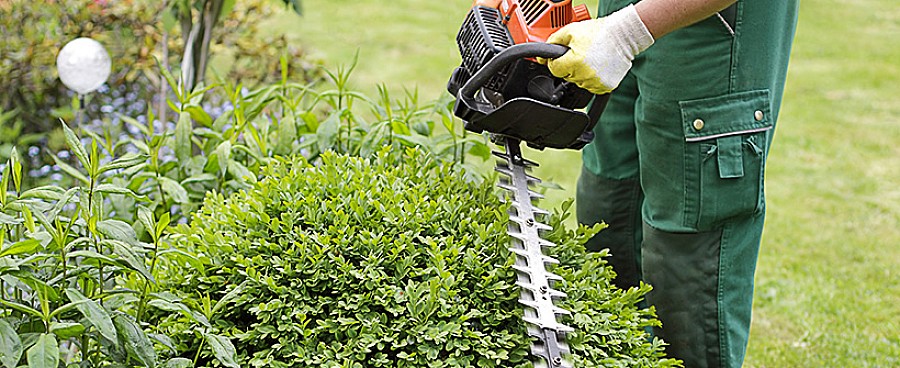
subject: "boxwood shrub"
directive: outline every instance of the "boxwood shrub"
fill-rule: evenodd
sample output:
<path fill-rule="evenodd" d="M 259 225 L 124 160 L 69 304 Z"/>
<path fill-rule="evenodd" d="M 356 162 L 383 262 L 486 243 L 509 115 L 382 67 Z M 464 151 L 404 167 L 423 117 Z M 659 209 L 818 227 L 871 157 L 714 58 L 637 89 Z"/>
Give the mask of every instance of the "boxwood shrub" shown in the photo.
<path fill-rule="evenodd" d="M 266 177 L 251 188 L 228 197 L 211 193 L 189 225 L 178 226 L 172 237 L 178 250 L 195 256 L 203 266 L 164 267 L 172 273 L 164 278 L 170 300 L 204 311 L 209 322 L 200 323 L 186 314 L 159 320 L 159 327 L 175 338 L 178 351 L 185 357 L 199 356 L 198 366 L 217 364 L 201 346 L 203 334 L 214 333 L 232 338 L 239 366 L 299 367 L 530 367 L 528 339 L 522 319 L 506 231 L 506 208 L 491 183 L 466 181 L 461 174 L 411 148 L 403 153 L 382 152 L 369 160 L 326 153 L 319 164 L 312 165 L 299 158 L 283 158 L 265 170 Z M 663 357 L 663 342 L 648 337 L 645 328 L 656 323 L 652 310 L 635 307 L 648 287 L 620 290 L 609 284 L 613 274 L 600 253 L 586 253 L 582 243 L 600 228 L 567 230 L 561 226 L 565 211 L 559 211 L 550 221 L 558 228 L 547 236 L 561 245 L 555 249 L 562 263 L 556 271 L 567 280 L 560 288 L 570 294 L 564 305 L 574 313 L 567 321 L 579 331 L 570 335 L 576 367 L 672 367 L 678 362 Z"/>

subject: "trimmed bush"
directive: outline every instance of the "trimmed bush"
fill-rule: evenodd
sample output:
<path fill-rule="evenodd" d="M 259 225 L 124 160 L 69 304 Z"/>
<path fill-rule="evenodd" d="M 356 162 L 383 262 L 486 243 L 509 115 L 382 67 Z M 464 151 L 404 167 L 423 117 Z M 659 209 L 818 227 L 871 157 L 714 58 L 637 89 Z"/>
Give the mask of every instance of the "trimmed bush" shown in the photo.
<path fill-rule="evenodd" d="M 187 313 L 162 319 L 158 326 L 175 340 L 180 355 L 193 358 L 200 349 L 198 366 L 211 365 L 200 337 L 212 333 L 232 338 L 239 366 L 296 367 L 529 367 L 529 344 L 521 314 L 506 232 L 506 208 L 491 184 L 465 181 L 463 175 L 411 148 L 402 154 L 383 151 L 370 160 L 325 153 L 315 166 L 299 158 L 281 159 L 265 170 L 266 178 L 254 184 L 252 189 L 229 196 L 210 194 L 189 225 L 180 225 L 173 236 L 177 250 L 196 255 L 197 263 L 184 269 L 168 263 L 170 274 L 160 277 L 171 310 L 182 304 L 204 312 L 203 322 Z M 676 362 L 662 358 L 662 343 L 645 335 L 645 327 L 656 323 L 651 309 L 640 309 L 635 306 L 648 287 L 623 291 L 609 285 L 613 274 L 600 254 L 586 253 L 582 245 L 599 227 L 574 231 L 560 228 L 565 210 L 550 221 L 558 229 L 549 234 L 562 262 L 557 272 L 568 280 L 561 288 L 570 294 L 565 306 L 574 312 L 569 323 L 579 331 L 571 336 L 577 367 L 665 367 Z"/>

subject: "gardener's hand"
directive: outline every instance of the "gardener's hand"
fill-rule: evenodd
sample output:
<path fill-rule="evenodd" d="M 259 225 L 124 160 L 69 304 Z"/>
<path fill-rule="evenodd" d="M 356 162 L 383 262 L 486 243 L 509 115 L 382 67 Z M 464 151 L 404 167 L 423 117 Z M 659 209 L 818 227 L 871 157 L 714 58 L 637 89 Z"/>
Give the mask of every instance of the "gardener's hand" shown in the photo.
<path fill-rule="evenodd" d="M 547 64 L 552 74 L 571 82 L 595 94 L 605 94 L 616 88 L 631 67 L 634 57 L 654 43 L 654 39 L 640 18 L 633 5 L 629 6 L 603 18 L 571 23 L 551 35 L 547 42 L 566 46 L 571 49 L 559 59 L 539 60 Z"/>

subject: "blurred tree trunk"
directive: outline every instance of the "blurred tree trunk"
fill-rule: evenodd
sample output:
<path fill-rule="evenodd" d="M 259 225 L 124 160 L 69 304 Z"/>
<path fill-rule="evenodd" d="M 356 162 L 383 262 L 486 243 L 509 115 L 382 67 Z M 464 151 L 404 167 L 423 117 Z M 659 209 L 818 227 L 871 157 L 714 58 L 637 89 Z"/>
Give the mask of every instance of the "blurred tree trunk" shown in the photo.
<path fill-rule="evenodd" d="M 209 49 L 215 27 L 222 15 L 231 11 L 234 6 L 236 0 L 177 0 L 173 8 L 180 22 L 183 40 L 185 46 L 181 64 L 183 82 L 185 90 L 190 91 L 197 86 L 203 83 L 206 69 L 210 58 Z M 285 5 L 291 7 L 298 15 L 302 13 L 300 0 L 281 0 Z M 196 10 L 197 16 L 193 16 Z"/>
<path fill-rule="evenodd" d="M 212 37 L 212 33 L 226 5 L 230 8 L 234 4 L 234 0 L 198 0 L 194 3 L 198 6 L 182 6 L 181 22 L 182 34 L 185 47 L 182 62 L 182 80 L 185 85 L 185 90 L 189 91 L 203 82 L 205 73 L 209 60 L 209 48 Z M 195 8 L 199 13 L 195 23 L 192 12 Z"/>

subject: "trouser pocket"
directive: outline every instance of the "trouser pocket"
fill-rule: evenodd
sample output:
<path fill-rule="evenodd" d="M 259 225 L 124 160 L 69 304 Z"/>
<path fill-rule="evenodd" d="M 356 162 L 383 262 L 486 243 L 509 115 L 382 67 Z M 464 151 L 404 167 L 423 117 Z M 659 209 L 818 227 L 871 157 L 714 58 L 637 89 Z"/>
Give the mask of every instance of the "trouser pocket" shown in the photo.
<path fill-rule="evenodd" d="M 680 102 L 685 141 L 685 226 L 702 231 L 716 228 L 724 222 L 735 217 L 752 215 L 764 210 L 764 193 L 763 182 L 768 139 L 767 135 L 773 127 L 771 119 L 770 99 L 767 89 L 727 94 L 710 98 Z"/>

